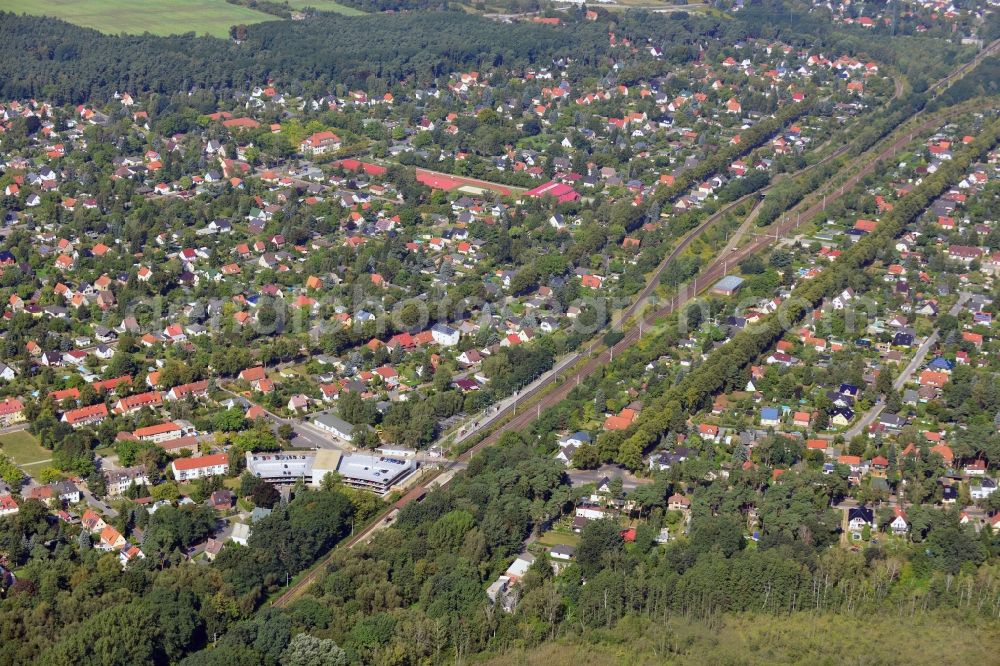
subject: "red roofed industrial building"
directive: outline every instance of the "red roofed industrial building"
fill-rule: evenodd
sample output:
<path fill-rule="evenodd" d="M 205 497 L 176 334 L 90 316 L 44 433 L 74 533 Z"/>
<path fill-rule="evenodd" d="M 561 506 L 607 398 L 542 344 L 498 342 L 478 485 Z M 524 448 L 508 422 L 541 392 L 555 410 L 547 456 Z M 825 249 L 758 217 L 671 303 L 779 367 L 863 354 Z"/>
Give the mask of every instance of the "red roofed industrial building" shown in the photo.
<path fill-rule="evenodd" d="M 580 196 L 572 187 L 563 183 L 559 183 L 551 181 L 525 192 L 525 196 L 532 197 L 545 197 L 550 196 L 555 198 L 558 203 L 565 203 L 579 200 Z"/>

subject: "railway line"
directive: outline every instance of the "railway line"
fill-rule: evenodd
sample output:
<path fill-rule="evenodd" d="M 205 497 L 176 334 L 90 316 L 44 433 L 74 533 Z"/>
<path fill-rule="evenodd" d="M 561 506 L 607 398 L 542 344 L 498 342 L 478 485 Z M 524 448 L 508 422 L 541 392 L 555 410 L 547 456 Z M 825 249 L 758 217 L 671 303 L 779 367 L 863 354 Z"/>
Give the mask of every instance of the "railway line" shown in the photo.
<path fill-rule="evenodd" d="M 571 357 L 570 368 L 586 359 L 583 365 L 567 375 L 554 374 L 530 387 L 504 410 L 513 412 L 511 418 L 494 429 L 483 439 L 450 462 L 445 462 L 439 474 L 417 485 L 363 529 L 338 546 L 350 549 L 367 542 L 376 533 L 390 524 L 398 511 L 411 502 L 418 501 L 434 486 L 443 486 L 449 481 L 458 465 L 463 465 L 481 450 L 498 442 L 506 431 L 523 429 L 536 420 L 541 411 L 553 407 L 566 398 L 576 385 L 640 339 L 643 329 L 691 302 L 699 293 L 699 282 L 702 290 L 724 276 L 728 266 L 739 262 L 773 243 L 772 237 L 786 234 L 823 211 L 826 204 L 836 201 L 876 168 L 880 163 L 906 146 L 915 135 L 926 130 L 949 115 L 938 113 L 902 134 L 881 149 L 875 157 L 862 161 L 868 151 L 857 157 L 851 164 L 863 163 L 840 187 L 839 191 L 813 203 L 793 217 L 789 214 L 804 203 L 795 206 L 771 226 L 769 235 L 757 235 L 747 244 L 727 254 L 719 254 L 696 278 L 693 288 L 684 290 L 650 314 L 642 315 L 615 345 L 597 352 L 597 340 Z M 613 325 L 618 326 L 639 314 L 648 305 L 665 269 L 683 253 L 694 240 L 736 207 L 772 188 L 774 183 L 760 191 L 746 195 L 728 204 L 687 233 L 654 270 L 635 300 L 614 320 Z M 272 602 L 274 606 L 285 607 L 300 597 L 327 568 L 335 554 L 335 549 Z M 988 45 L 972 60 L 930 86 L 928 90 L 944 90 L 987 57 L 1000 51 L 1000 38 Z M 800 175 L 840 157 L 852 147 L 849 142 L 816 163 L 796 173 Z M 531 407 L 518 413 L 516 409 L 549 389 L 553 387 Z M 919 111 L 911 120 L 923 114 Z"/>

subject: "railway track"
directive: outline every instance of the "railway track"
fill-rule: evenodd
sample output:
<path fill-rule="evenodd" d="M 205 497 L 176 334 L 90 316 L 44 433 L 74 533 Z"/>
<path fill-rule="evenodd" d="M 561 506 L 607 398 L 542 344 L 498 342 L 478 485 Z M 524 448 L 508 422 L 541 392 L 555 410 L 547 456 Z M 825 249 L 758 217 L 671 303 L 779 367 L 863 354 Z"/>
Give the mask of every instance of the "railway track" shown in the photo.
<path fill-rule="evenodd" d="M 588 356 L 592 357 L 565 381 L 539 400 L 535 408 L 517 414 L 459 457 L 463 462 L 482 449 L 496 443 L 505 431 L 521 429 L 529 425 L 537 418 L 536 414 L 557 404 L 567 397 L 577 383 L 639 340 L 643 328 L 654 324 L 656 320 L 669 315 L 686 305 L 697 295 L 699 289 L 695 288 L 683 296 L 676 296 L 667 303 L 642 319 L 642 326 L 632 326 L 613 347 L 594 355 L 598 342 L 592 342 L 585 351 L 577 352 L 574 364 Z M 728 266 L 739 262 L 771 244 L 773 237 L 785 234 L 824 211 L 824 201 L 819 201 L 791 217 L 797 206 L 789 210 L 776 224 L 771 226 L 769 235 L 756 237 L 748 244 L 725 256 L 718 256 L 697 276 L 696 283 L 705 288 L 723 277 Z M 639 296 L 622 314 L 615 324 L 627 321 L 647 305 L 667 265 L 674 260 L 700 235 L 734 207 L 754 196 L 759 196 L 759 192 L 741 197 L 711 216 L 684 237 L 653 272 Z M 887 158 L 892 156 L 911 141 L 913 136 L 941 121 L 941 114 L 936 114 L 883 147 L 875 157 L 864 161 L 863 166 L 843 183 L 839 192 L 826 196 L 826 204 L 835 202 Z M 1000 50 L 1000 38 L 990 44 L 973 60 L 935 84 L 933 89 L 954 80 L 977 65 L 982 59 Z M 840 157 L 851 148 L 849 143 L 839 148 L 822 160 L 798 172 L 800 175 Z M 549 381 L 533 386 L 516 404 L 526 402 L 552 384 L 557 378 L 553 376 Z M 863 153 L 854 163 L 862 163 Z M 767 192 L 773 184 L 760 191 Z"/>
<path fill-rule="evenodd" d="M 1000 38 L 987 45 L 970 61 L 961 66 L 945 77 L 939 80 L 928 87 L 929 91 L 943 90 L 948 87 L 955 81 L 976 67 L 983 59 L 1000 52 Z"/>
<path fill-rule="evenodd" d="M 481 450 L 498 442 L 506 431 L 523 429 L 535 421 L 541 410 L 551 408 L 566 398 L 579 382 L 610 362 L 615 353 L 620 353 L 639 340 L 643 326 L 654 324 L 656 320 L 669 315 L 686 305 L 697 296 L 699 290 L 695 288 L 683 296 L 678 296 L 642 319 L 642 326 L 631 326 L 615 345 L 594 355 L 599 343 L 593 340 L 585 351 L 576 352 L 570 367 L 589 357 L 586 363 L 545 395 L 532 408 L 516 414 L 516 407 L 530 401 L 559 380 L 561 375 L 553 375 L 529 388 L 507 409 L 515 412 L 511 418 L 497 427 L 482 440 L 457 457 L 454 462 L 466 463 Z M 699 236 L 736 207 L 772 188 L 776 182 L 759 191 L 746 195 L 726 205 L 685 235 L 677 245 L 657 267 L 636 299 L 613 322 L 618 325 L 634 317 L 647 305 L 657 286 L 664 270 Z M 936 114 L 883 148 L 875 158 L 865 161 L 862 167 L 842 184 L 839 193 L 828 195 L 826 203 L 835 202 L 888 157 L 892 156 L 911 141 L 913 136 L 941 121 L 941 114 Z M 399 501 L 381 514 L 365 528 L 338 546 L 350 549 L 367 542 L 373 535 L 387 526 L 398 511 L 410 502 L 419 500 L 431 487 L 448 483 L 435 484 L 436 477 L 414 487 Z M 697 277 L 696 284 L 711 285 L 723 277 L 730 263 L 737 263 L 774 242 L 769 235 L 756 237 L 747 244 L 725 256 L 718 256 Z M 301 596 L 326 570 L 336 553 L 336 548 L 272 602 L 272 606 L 285 607 Z M 826 205 L 821 201 L 812 204 L 793 218 L 790 214 L 798 205 L 789 210 L 771 229 L 774 236 L 783 235 L 822 212 Z M 930 86 L 927 90 L 942 90 L 976 66 L 985 58 L 1000 51 L 1000 38 L 988 45 L 971 61 Z M 796 173 L 800 175 L 840 157 L 850 149 L 850 144 L 846 144 L 818 162 Z M 445 463 L 442 473 L 449 471 L 449 465 Z M 861 162 L 864 153 L 854 161 Z M 912 117 L 917 118 L 922 111 Z"/>

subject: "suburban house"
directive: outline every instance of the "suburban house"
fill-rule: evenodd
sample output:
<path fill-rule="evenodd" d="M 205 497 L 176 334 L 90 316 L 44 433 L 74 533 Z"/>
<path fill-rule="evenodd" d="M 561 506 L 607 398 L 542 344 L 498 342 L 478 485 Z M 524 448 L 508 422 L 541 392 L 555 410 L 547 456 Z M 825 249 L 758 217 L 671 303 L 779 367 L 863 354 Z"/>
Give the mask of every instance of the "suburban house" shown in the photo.
<path fill-rule="evenodd" d="M 0 427 L 6 427 L 25 420 L 23 413 L 23 405 L 21 401 L 15 398 L 8 398 L 0 403 Z"/>
<path fill-rule="evenodd" d="M 683 511 L 690 508 L 690 500 L 685 496 L 675 493 L 668 498 L 668 504 L 667 506 L 668 510 L 677 511 Z"/>
<path fill-rule="evenodd" d="M 105 472 L 105 478 L 108 496 L 119 496 L 125 493 L 128 488 L 134 484 L 137 486 L 148 486 L 152 485 L 148 475 L 143 467 L 139 466 L 121 469 Z"/>
<path fill-rule="evenodd" d="M 120 532 L 112 526 L 107 525 L 100 531 L 99 541 L 97 545 L 97 549 L 108 551 L 116 550 L 121 548 L 127 544 L 126 540 Z"/>
<path fill-rule="evenodd" d="M 437 323 L 431 329 L 434 342 L 442 346 L 454 346 L 458 344 L 460 335 L 458 331 L 444 324 Z"/>
<path fill-rule="evenodd" d="M 133 413 L 145 407 L 157 407 L 162 405 L 162 393 L 159 391 L 151 391 L 144 393 L 138 394 L 119 399 L 114 405 L 113 410 L 118 414 L 125 415 Z"/>
<path fill-rule="evenodd" d="M 567 465 L 571 463 L 574 454 L 577 448 L 583 444 L 591 441 L 589 434 L 583 431 L 580 431 L 562 438 L 558 441 L 559 449 L 555 455 L 556 459 Z"/>
<path fill-rule="evenodd" d="M 0 496 L 0 517 L 12 515 L 18 513 L 19 509 L 18 504 L 11 495 L 8 494 Z"/>
<path fill-rule="evenodd" d="M 718 442 L 720 437 L 720 429 L 718 425 L 703 423 L 698 425 L 698 433 L 701 438 L 707 440 L 714 442 Z"/>
<path fill-rule="evenodd" d="M 175 401 L 190 397 L 198 398 L 207 397 L 208 393 L 209 383 L 207 379 L 201 381 L 180 385 L 172 388 L 165 394 L 165 399 L 169 401 Z"/>
<path fill-rule="evenodd" d="M 315 155 L 321 155 L 338 150 L 341 146 L 341 140 L 339 136 L 330 131 L 320 131 L 304 139 L 300 144 L 301 153 Z"/>
<path fill-rule="evenodd" d="M 589 520 L 599 520 L 608 516 L 607 511 L 601 506 L 594 504 L 581 504 L 575 508 L 575 516 L 585 518 Z"/>
<path fill-rule="evenodd" d="M 302 411 L 307 409 L 310 401 L 307 395 L 301 394 L 290 396 L 287 406 L 287 410 L 294 412 Z"/>
<path fill-rule="evenodd" d="M 209 501 L 212 507 L 217 510 L 227 510 L 232 508 L 235 504 L 235 495 L 231 490 L 226 489 L 213 492 L 210 497 Z"/>
<path fill-rule="evenodd" d="M 611 415 L 606 418 L 604 425 L 604 430 L 626 430 L 631 426 L 637 415 L 636 410 L 629 408 L 625 408 L 617 415 Z"/>
<path fill-rule="evenodd" d="M 352 439 L 356 426 L 355 426 L 332 414 L 322 414 L 315 417 L 313 421 L 315 426 L 331 434 L 340 439 L 350 442 Z"/>
<path fill-rule="evenodd" d="M 95 532 L 99 532 L 105 528 L 107 524 L 100 515 L 88 508 L 84 513 L 81 520 L 82 527 L 93 533 Z"/>
<path fill-rule="evenodd" d="M 977 481 L 977 484 L 970 487 L 970 496 L 973 501 L 988 499 L 997 489 L 997 482 L 991 478 L 987 477 L 983 477 Z"/>
<path fill-rule="evenodd" d="M 58 502 L 65 502 L 69 504 L 73 504 L 78 503 L 81 499 L 81 494 L 79 489 L 70 481 L 64 480 L 43 486 L 38 486 L 29 490 L 27 497 L 40 500 L 50 506 Z"/>
<path fill-rule="evenodd" d="M 872 527 L 874 523 L 874 515 L 872 509 L 862 506 L 849 509 L 848 516 L 848 528 L 851 533 L 854 540 L 859 540 L 862 532 L 865 526 Z"/>
<path fill-rule="evenodd" d="M 16 370 L 12 367 L 4 363 L 0 362 L 0 379 L 7 381 L 11 381 L 15 378 L 17 374 Z"/>
<path fill-rule="evenodd" d="M 132 434 L 136 439 L 144 441 L 150 441 L 154 443 L 158 443 L 175 439 L 183 435 L 183 429 L 177 424 L 173 422 L 166 422 L 144 427 L 135 430 Z"/>
<path fill-rule="evenodd" d="M 127 567 L 128 563 L 137 559 L 145 559 L 145 555 L 139 547 L 132 544 L 127 543 L 119 550 L 119 562 L 123 568 Z"/>
<path fill-rule="evenodd" d="M 760 424 L 763 426 L 777 427 L 780 423 L 780 413 L 777 408 L 769 407 L 761 408 L 760 417 Z"/>
<path fill-rule="evenodd" d="M 250 534 L 250 525 L 243 523 L 234 523 L 232 531 L 230 535 L 230 540 L 243 546 L 247 546 L 248 541 Z"/>
<path fill-rule="evenodd" d="M 893 534 L 901 535 L 906 533 L 909 528 L 907 521 L 907 517 L 904 511 L 898 506 L 893 506 L 894 517 L 890 524 L 890 528 Z"/>

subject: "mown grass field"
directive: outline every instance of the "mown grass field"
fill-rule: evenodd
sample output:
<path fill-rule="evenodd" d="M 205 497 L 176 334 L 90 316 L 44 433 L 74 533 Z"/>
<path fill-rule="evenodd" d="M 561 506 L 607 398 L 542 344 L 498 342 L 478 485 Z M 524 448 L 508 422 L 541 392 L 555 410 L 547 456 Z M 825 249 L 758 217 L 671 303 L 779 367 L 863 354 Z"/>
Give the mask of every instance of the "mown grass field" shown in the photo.
<path fill-rule="evenodd" d="M 162 35 L 179 34 L 194 32 L 199 35 L 207 33 L 219 37 L 228 37 L 230 25 L 249 24 L 279 19 L 268 14 L 228 3 L 222 0 L 0 0 L 0 11 L 4 11 L 59 18 L 74 24 L 95 29 L 108 34 L 141 34 L 145 32 Z M 314 4 L 323 4 L 323 0 L 315 0 Z"/>
<path fill-rule="evenodd" d="M 362 15 L 366 12 L 339 3 L 334 0 L 289 0 L 289 5 L 296 9 L 301 9 L 309 7 L 325 12 L 339 13 L 348 16 L 357 16 Z"/>
<path fill-rule="evenodd" d="M 35 437 L 27 431 L 19 431 L 11 433 L 0 435 L 0 452 L 10 457 L 19 466 L 33 465 L 51 458 L 51 451 L 43 448 Z"/>

